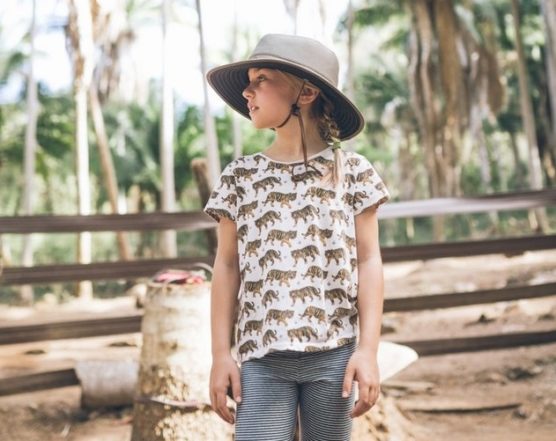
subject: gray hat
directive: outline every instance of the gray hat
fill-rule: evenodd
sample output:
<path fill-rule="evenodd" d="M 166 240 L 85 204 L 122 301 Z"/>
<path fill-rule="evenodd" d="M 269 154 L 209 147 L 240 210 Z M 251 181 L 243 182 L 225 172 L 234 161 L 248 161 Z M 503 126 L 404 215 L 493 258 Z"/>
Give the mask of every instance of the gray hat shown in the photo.
<path fill-rule="evenodd" d="M 249 118 L 247 102 L 242 93 L 248 85 L 248 69 L 253 67 L 276 69 L 290 73 L 318 87 L 322 92 L 334 105 L 334 111 L 332 116 L 340 131 L 340 140 L 350 139 L 360 132 L 364 126 L 364 119 L 360 112 L 352 102 L 338 89 L 338 78 L 339 66 L 337 57 L 331 50 L 316 40 L 306 37 L 277 34 L 267 34 L 261 38 L 248 60 L 228 64 L 211 69 L 207 74 L 207 79 L 209 83 L 225 102 L 245 117 Z"/>

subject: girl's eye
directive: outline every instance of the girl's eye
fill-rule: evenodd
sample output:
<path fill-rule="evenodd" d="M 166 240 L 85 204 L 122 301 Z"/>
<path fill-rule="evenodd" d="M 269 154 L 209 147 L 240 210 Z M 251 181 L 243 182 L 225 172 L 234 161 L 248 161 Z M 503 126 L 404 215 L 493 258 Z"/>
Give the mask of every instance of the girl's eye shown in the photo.
<path fill-rule="evenodd" d="M 256 82 L 259 83 L 267 79 L 262 75 L 261 75 L 257 77 Z"/>

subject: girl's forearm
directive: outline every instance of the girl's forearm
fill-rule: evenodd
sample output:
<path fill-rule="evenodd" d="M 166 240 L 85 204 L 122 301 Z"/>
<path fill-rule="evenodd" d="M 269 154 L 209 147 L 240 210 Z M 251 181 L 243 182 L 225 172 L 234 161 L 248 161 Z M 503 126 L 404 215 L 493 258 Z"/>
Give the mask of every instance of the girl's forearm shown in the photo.
<path fill-rule="evenodd" d="M 235 307 L 240 281 L 238 268 L 234 265 L 230 265 L 217 259 L 214 266 L 211 293 L 211 331 L 212 353 L 213 358 L 224 355 L 230 355 L 232 335 L 235 316 Z"/>
<path fill-rule="evenodd" d="M 359 321 L 359 348 L 370 351 L 376 355 L 380 338 L 383 309 L 383 294 L 384 286 L 382 261 L 380 255 L 370 257 L 366 260 L 358 263 L 358 299 Z"/>

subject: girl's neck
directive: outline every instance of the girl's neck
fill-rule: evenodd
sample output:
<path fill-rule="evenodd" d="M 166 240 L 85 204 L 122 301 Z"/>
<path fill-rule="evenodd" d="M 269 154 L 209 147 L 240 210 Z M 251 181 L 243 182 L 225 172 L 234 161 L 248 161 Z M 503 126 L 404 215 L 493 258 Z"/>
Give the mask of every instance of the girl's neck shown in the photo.
<path fill-rule="evenodd" d="M 273 142 L 263 153 L 268 156 L 279 161 L 295 161 L 304 159 L 303 153 L 303 149 L 299 124 L 296 117 L 292 117 L 284 127 L 276 130 L 276 136 Z M 315 125 L 310 123 L 307 117 L 304 117 L 306 136 L 307 157 L 315 155 L 327 147 L 327 143 L 321 138 Z"/>

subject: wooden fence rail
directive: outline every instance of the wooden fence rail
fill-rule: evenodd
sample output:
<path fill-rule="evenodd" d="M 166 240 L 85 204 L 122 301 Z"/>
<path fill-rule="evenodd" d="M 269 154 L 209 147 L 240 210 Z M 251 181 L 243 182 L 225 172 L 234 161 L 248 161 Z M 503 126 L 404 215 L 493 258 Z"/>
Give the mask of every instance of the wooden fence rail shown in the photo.
<path fill-rule="evenodd" d="M 142 231 L 171 229 L 192 231 L 213 228 L 216 222 L 201 211 L 196 212 L 154 213 L 79 216 L 75 215 L 44 215 L 0 217 L 0 234 L 61 233 L 115 231 Z M 444 198 L 389 203 L 380 208 L 378 215 L 382 219 L 431 216 L 440 215 L 529 209 L 544 206 L 556 205 L 556 188 L 543 190 L 512 193 L 485 195 L 476 197 Z"/>
<path fill-rule="evenodd" d="M 94 337 L 140 332 L 142 313 L 137 313 L 122 316 L 72 320 L 0 327 L 0 345 L 18 344 L 31 342 Z M 539 298 L 556 295 L 556 283 L 548 283 L 546 284 L 509 287 L 498 289 L 467 292 L 438 294 L 386 299 L 384 300 L 384 313 L 417 311 L 431 309 L 465 306 L 523 299 Z"/>
<path fill-rule="evenodd" d="M 0 285 L 39 284 L 69 282 L 83 280 L 131 280 L 144 277 L 150 277 L 162 269 L 172 267 L 176 268 L 189 266 L 197 262 L 201 262 L 212 265 L 214 261 L 214 256 L 199 256 L 165 259 L 157 259 L 79 264 L 38 265 L 31 267 L 5 267 L 0 278 Z M 526 251 L 556 249 L 556 235 L 530 236 L 512 238 L 481 240 L 477 241 L 455 242 L 389 247 L 382 247 L 382 255 L 384 262 L 399 262 L 403 261 L 491 254 L 517 255 Z"/>
<path fill-rule="evenodd" d="M 496 335 L 490 335 L 445 339 L 412 340 L 408 341 L 394 341 L 413 348 L 421 357 L 426 356 L 440 355 L 490 350 L 494 349 L 509 348 L 542 344 L 548 344 L 556 342 L 556 330 L 548 331 L 511 333 Z M 0 379 L 0 396 L 70 386 L 80 384 L 73 368 L 64 370 L 44 372 Z"/>

